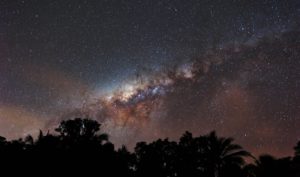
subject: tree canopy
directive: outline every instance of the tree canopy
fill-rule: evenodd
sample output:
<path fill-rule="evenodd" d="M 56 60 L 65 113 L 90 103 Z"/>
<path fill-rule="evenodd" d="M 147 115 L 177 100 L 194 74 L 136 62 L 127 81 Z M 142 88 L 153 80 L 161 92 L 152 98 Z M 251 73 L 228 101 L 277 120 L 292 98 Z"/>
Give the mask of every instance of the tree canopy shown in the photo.
<path fill-rule="evenodd" d="M 140 177 L 200 177 L 272 177 L 277 176 L 296 177 L 300 176 L 300 162 L 299 157 L 300 153 L 300 141 L 295 147 L 295 157 L 289 157 L 277 159 L 269 155 L 261 156 L 257 158 L 253 157 L 250 153 L 243 149 L 240 145 L 236 144 L 232 138 L 220 137 L 214 131 L 209 134 L 195 137 L 189 132 L 185 132 L 181 137 L 178 142 L 167 139 L 159 139 L 150 143 L 146 142 L 138 142 L 133 152 L 128 151 L 124 145 L 117 150 L 109 140 L 107 134 L 101 132 L 101 125 L 96 120 L 76 118 L 75 119 L 62 121 L 55 130 L 59 134 L 44 133 L 40 131 L 39 136 L 35 139 L 30 135 L 23 139 L 7 141 L 4 137 L 0 137 L 0 156 L 1 166 L 3 174 L 9 174 L 8 176 L 56 176 L 117 176 Z M 254 159 L 254 163 L 249 164 L 245 163 L 245 157 Z M 13 167 L 15 170 L 9 170 Z"/>

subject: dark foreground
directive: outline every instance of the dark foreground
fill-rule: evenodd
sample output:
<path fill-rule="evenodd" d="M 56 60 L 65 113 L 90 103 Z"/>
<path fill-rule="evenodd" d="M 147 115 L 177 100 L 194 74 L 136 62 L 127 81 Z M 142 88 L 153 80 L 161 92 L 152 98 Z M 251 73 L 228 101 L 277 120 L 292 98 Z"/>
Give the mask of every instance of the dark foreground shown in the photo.
<path fill-rule="evenodd" d="M 253 157 L 250 153 L 242 149 L 242 147 L 233 143 L 233 139 L 229 138 L 218 137 L 215 132 L 199 137 L 194 137 L 188 132 L 184 133 L 178 142 L 160 139 L 149 144 L 143 142 L 137 143 L 134 153 L 130 152 L 124 147 L 116 150 L 113 144 L 109 142 L 107 134 L 99 134 L 100 124 L 95 121 L 87 119 L 75 119 L 73 120 L 63 121 L 56 130 L 57 135 L 40 133 L 35 141 L 30 135 L 24 139 L 8 141 L 4 138 L 0 136 L 0 146 L 1 176 L 29 176 L 52 177 L 61 176 L 70 177 L 77 176 L 88 177 L 93 176 L 152 177 L 263 177 L 300 177 L 300 141 L 295 148 L 295 156 L 278 159 L 268 155 L 261 156 L 257 158 Z M 245 164 L 244 158 L 253 158 L 253 164 Z"/>

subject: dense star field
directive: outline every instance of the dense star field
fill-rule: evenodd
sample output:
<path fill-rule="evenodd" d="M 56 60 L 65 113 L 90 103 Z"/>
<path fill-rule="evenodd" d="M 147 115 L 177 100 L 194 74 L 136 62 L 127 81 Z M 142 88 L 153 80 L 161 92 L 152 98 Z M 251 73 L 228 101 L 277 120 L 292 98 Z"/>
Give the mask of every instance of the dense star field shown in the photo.
<path fill-rule="evenodd" d="M 63 120 L 78 117 L 90 117 L 102 123 L 102 131 L 108 133 L 112 142 L 117 145 L 124 144 L 132 148 L 137 141 L 148 141 L 166 137 L 177 139 L 186 129 L 196 135 L 205 134 L 213 130 L 217 131 L 219 135 L 232 137 L 247 150 L 259 154 L 267 152 L 277 156 L 292 155 L 292 148 L 300 138 L 300 2 L 296 0 L 225 0 L 101 0 L 97 1 L 77 0 L 1 0 L 0 5 L 0 135 L 9 138 L 23 137 L 29 134 L 36 135 L 39 130 L 51 131 Z"/>

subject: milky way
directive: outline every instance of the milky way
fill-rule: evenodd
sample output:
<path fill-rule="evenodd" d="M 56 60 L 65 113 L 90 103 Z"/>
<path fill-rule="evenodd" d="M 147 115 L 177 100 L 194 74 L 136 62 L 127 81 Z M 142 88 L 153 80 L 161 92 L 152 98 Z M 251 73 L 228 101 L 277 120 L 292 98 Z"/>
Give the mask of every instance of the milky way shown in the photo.
<path fill-rule="evenodd" d="M 297 0 L 281 1 L 276 0 L 238 1 L 229 1 L 214 0 L 206 1 L 154 0 L 136 1 L 132 0 L 88 1 L 81 0 L 49 1 L 4 0 L 0 2 L 0 135 L 10 139 L 38 133 L 39 129 L 52 131 L 61 120 L 79 117 L 87 117 L 98 120 L 102 125 L 102 131 L 108 133 L 112 142 L 119 146 L 124 144 L 132 148 L 137 141 L 149 141 L 160 138 L 178 139 L 183 132 L 188 130 L 197 136 L 216 129 L 219 135 L 234 137 L 238 143 L 255 154 L 270 153 L 278 156 L 291 155 L 293 147 L 299 139 L 300 111 L 300 53 L 300 5 Z"/>

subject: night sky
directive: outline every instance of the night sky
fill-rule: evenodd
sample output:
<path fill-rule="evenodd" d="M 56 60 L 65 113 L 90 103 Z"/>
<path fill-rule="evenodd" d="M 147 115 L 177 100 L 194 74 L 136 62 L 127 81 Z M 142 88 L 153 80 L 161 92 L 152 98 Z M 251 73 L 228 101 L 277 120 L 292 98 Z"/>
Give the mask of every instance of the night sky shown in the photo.
<path fill-rule="evenodd" d="M 31 134 L 36 135 L 39 130 L 53 130 L 61 120 L 78 117 L 90 117 L 102 123 L 102 131 L 109 133 L 111 141 L 117 145 L 124 144 L 132 148 L 137 141 L 150 141 L 155 139 L 168 137 L 175 140 L 187 130 L 196 135 L 205 134 L 215 129 L 219 135 L 232 137 L 247 150 L 255 154 L 270 153 L 276 156 L 292 155 L 293 147 L 300 138 L 300 0 L 97 0 L 0 0 L 0 135 L 9 138 L 18 138 Z"/>

